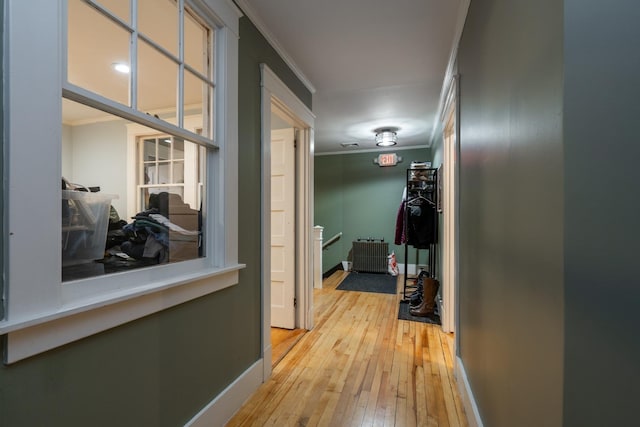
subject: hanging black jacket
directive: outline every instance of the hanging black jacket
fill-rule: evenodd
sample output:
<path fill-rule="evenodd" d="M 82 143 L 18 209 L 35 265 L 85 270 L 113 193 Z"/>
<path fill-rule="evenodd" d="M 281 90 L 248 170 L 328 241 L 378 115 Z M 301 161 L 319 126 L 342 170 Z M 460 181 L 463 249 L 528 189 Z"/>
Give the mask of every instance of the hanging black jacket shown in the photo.
<path fill-rule="evenodd" d="M 437 239 L 437 233 L 435 209 L 427 200 L 420 198 L 407 203 L 405 208 L 406 210 L 406 221 L 407 243 L 412 246 L 418 249 L 428 249 L 431 243 L 436 243 Z"/>

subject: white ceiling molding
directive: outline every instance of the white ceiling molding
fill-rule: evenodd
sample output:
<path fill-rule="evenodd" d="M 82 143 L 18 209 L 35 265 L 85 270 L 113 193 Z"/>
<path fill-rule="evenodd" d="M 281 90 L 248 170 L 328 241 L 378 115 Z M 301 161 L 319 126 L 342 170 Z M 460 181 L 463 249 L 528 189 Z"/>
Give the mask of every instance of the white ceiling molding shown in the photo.
<path fill-rule="evenodd" d="M 311 82 L 293 60 L 280 43 L 267 27 L 252 7 L 244 0 L 235 0 L 236 3 L 244 13 L 252 22 L 269 43 L 276 51 L 309 91 L 313 94 L 317 91 Z"/>
<path fill-rule="evenodd" d="M 436 132 L 438 128 L 438 124 L 442 119 L 450 89 L 454 76 L 457 72 L 456 68 L 457 54 L 459 45 L 471 0 L 462 0 L 458 13 L 454 38 L 450 56 L 442 86 L 437 112 L 434 118 L 434 122 L 431 135 L 429 139 L 429 146 L 433 145 Z"/>

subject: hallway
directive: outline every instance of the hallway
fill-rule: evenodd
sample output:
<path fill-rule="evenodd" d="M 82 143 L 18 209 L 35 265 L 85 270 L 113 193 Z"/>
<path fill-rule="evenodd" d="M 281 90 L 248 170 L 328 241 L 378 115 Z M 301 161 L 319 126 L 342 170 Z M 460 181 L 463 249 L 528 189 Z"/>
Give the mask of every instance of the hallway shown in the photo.
<path fill-rule="evenodd" d="M 307 333 L 273 370 L 272 376 L 243 406 L 227 425 L 232 426 L 318 426 L 466 426 L 467 422 L 453 377 L 452 351 L 453 339 L 437 326 L 397 319 L 399 295 L 337 291 L 335 289 L 348 273 L 339 271 L 323 281 L 323 289 L 314 289 L 315 329 Z"/>

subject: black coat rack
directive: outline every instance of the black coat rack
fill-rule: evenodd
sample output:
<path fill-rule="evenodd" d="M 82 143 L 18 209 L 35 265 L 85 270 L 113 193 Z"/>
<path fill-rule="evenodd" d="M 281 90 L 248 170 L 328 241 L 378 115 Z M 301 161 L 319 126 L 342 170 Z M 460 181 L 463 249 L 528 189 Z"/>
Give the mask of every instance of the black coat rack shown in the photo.
<path fill-rule="evenodd" d="M 437 258 L 436 249 L 438 237 L 438 217 L 437 213 L 438 199 L 438 176 L 436 168 L 409 168 L 406 172 L 406 197 L 404 201 L 404 218 L 403 227 L 405 252 L 403 297 L 406 301 L 408 289 L 414 289 L 416 285 L 408 285 L 409 281 L 418 276 L 408 277 L 408 255 L 410 246 L 416 248 L 416 267 L 419 268 L 419 251 L 428 249 L 428 260 L 427 271 L 428 277 L 435 278 Z"/>

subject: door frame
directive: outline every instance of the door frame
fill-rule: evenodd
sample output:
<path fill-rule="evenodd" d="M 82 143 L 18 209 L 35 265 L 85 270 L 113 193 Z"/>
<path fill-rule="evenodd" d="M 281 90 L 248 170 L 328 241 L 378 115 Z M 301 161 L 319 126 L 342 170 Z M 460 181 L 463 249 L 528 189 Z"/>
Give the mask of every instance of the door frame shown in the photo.
<path fill-rule="evenodd" d="M 459 155 L 458 76 L 452 76 L 441 119 L 443 132 L 443 245 L 442 252 L 443 258 L 442 263 L 443 275 L 443 301 L 444 311 L 442 319 L 442 331 L 456 333 L 458 329 L 458 263 L 459 239 L 458 235 L 459 223 Z M 447 131 L 452 131 L 452 136 L 448 138 Z"/>
<path fill-rule="evenodd" d="M 271 201 L 271 110 L 276 110 L 290 119 L 294 127 L 299 128 L 296 150 L 296 170 L 295 174 L 296 184 L 296 224 L 295 228 L 296 240 L 295 272 L 296 282 L 296 327 L 309 330 L 313 328 L 313 212 L 313 182 L 314 126 L 315 116 L 311 111 L 277 76 L 266 64 L 260 64 L 261 74 L 261 141 L 262 153 L 261 206 L 261 263 L 262 331 L 263 381 L 271 376 L 271 355 L 272 351 L 270 335 L 271 321 L 271 298 L 270 289 L 271 257 L 270 253 L 271 221 L 270 205 Z"/>

